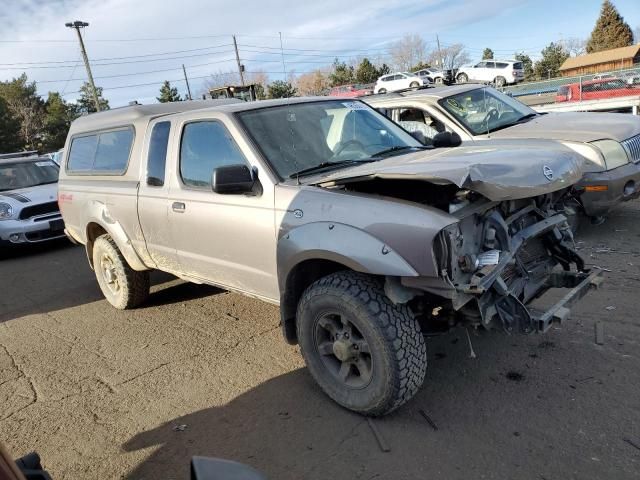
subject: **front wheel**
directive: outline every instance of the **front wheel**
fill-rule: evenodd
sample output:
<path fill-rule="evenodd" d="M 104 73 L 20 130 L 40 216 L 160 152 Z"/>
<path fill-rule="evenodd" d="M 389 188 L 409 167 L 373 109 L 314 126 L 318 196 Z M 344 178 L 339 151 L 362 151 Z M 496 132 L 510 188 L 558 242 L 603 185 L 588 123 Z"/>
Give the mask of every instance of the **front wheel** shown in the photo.
<path fill-rule="evenodd" d="M 148 271 L 136 271 L 131 268 L 110 235 L 105 234 L 96 239 L 93 246 L 93 264 L 96 276 L 100 289 L 109 303 L 116 308 L 121 310 L 134 308 L 142 304 L 149 297 L 150 280 Z"/>
<path fill-rule="evenodd" d="M 424 381 L 427 365 L 426 346 L 419 324 L 406 305 L 394 305 L 384 293 L 382 282 L 376 278 L 355 272 L 339 272 L 320 279 L 307 288 L 298 304 L 297 315 L 297 333 L 303 357 L 311 374 L 324 392 L 343 407 L 367 415 L 376 416 L 388 413 L 402 405 L 414 396 Z"/>
<path fill-rule="evenodd" d="M 419 87 L 420 84 L 417 82 L 411 82 L 409 86 L 411 87 L 409 88 L 415 88 Z"/>
<path fill-rule="evenodd" d="M 456 77 L 456 82 L 459 83 L 464 83 L 468 82 L 468 77 L 466 74 L 462 73 Z"/>
<path fill-rule="evenodd" d="M 384 94 L 386 93 L 386 89 L 382 88 L 378 90 L 378 94 Z"/>
<path fill-rule="evenodd" d="M 503 87 L 505 84 L 506 86 L 506 80 L 504 77 L 500 76 L 499 76 L 494 79 L 494 83 L 496 87 Z"/>

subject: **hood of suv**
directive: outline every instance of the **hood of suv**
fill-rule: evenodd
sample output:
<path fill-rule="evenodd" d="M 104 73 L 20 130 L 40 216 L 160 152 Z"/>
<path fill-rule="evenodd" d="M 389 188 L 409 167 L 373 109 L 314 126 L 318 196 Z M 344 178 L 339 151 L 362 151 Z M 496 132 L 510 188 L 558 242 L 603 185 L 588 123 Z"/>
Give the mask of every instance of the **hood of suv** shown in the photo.
<path fill-rule="evenodd" d="M 327 186 L 368 180 L 376 178 L 422 180 L 437 184 L 452 184 L 475 191 L 494 201 L 532 197 L 567 188 L 581 179 L 584 160 L 581 156 L 555 142 L 543 149 L 536 143 L 515 145 L 514 143 L 484 142 L 479 145 L 422 151 L 398 156 L 341 170 L 320 176 L 308 177 L 306 184 Z"/>
<path fill-rule="evenodd" d="M 499 130 L 490 134 L 490 138 L 542 138 L 558 140 L 581 142 L 590 142 L 603 139 L 610 139 L 621 141 L 640 133 L 640 120 L 636 116 L 627 114 L 605 113 L 565 112 L 567 113 L 549 113 L 538 116 L 527 122 Z"/>

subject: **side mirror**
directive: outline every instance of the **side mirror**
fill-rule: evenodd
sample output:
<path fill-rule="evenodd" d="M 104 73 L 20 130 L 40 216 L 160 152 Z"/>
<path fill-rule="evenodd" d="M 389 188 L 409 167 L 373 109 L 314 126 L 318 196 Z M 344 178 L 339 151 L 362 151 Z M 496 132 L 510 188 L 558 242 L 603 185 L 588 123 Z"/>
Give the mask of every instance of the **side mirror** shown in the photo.
<path fill-rule="evenodd" d="M 445 132 L 440 132 L 434 136 L 433 141 L 433 145 L 435 148 L 458 147 L 462 142 L 461 137 L 457 133 Z"/>
<path fill-rule="evenodd" d="M 240 164 L 232 165 L 219 167 L 213 170 L 211 186 L 214 192 L 220 194 L 236 194 L 251 193 L 257 180 L 257 176 L 255 172 L 249 169 L 246 165 Z"/>
<path fill-rule="evenodd" d="M 420 142 L 421 144 L 425 145 L 427 140 L 426 137 L 422 131 L 413 131 L 409 133 L 411 134 L 410 135 Z"/>

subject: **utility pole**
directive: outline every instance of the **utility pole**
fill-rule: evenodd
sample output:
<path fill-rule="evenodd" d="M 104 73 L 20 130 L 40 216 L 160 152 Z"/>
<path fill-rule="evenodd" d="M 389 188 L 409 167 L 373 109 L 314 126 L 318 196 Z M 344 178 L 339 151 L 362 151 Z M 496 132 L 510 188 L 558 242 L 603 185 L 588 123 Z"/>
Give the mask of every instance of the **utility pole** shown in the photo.
<path fill-rule="evenodd" d="M 192 97 L 189 83 L 184 64 L 182 64 L 183 71 L 186 84 L 187 88 L 188 96 L 189 100 L 192 100 Z"/>
<path fill-rule="evenodd" d="M 439 39 L 438 35 L 436 35 L 437 44 L 438 54 L 440 58 L 440 70 L 444 71 L 444 62 L 441 51 Z"/>
<path fill-rule="evenodd" d="M 233 41 L 238 69 L 241 83 L 242 86 L 245 86 L 244 75 L 243 76 L 244 66 L 241 64 L 235 35 L 233 35 Z"/>
<path fill-rule="evenodd" d="M 80 29 L 89 26 L 89 23 L 75 20 L 77 21 L 66 23 L 64 26 L 75 29 L 79 40 L 82 54 L 87 72 L 88 77 L 90 85 L 92 90 L 92 94 L 96 109 L 97 113 L 101 111 L 101 109 L 98 97 L 87 54 L 85 48 Z"/>

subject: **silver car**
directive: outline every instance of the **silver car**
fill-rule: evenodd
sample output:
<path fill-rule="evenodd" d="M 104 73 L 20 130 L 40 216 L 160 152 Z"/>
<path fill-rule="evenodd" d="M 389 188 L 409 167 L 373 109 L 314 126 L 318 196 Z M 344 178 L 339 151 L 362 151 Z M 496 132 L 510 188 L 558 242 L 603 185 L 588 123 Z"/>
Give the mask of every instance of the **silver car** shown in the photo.
<path fill-rule="evenodd" d="M 36 243 L 64 237 L 64 223 L 58 207 L 57 196 L 57 187 L 59 168 L 49 157 L 31 157 L 0 158 L 0 245 L 6 245 L 29 243 Z"/>
<path fill-rule="evenodd" d="M 559 141 L 587 159 L 583 179 L 574 187 L 578 193 L 576 207 L 597 222 L 619 203 L 636 198 L 640 195 L 640 119 L 635 115 L 607 113 L 551 113 L 541 114 L 516 100 L 490 87 L 474 85 L 463 85 L 428 90 L 367 97 L 364 101 L 378 109 L 410 131 L 416 131 L 422 133 L 426 142 L 430 144 L 438 133 L 447 131 L 457 133 L 464 143 L 474 143 L 489 140 L 512 141 L 517 143 L 527 139 L 549 139 Z"/>
<path fill-rule="evenodd" d="M 66 142 L 60 180 L 61 207 L 69 236 L 84 246 L 102 292 L 114 307 L 123 309 L 141 306 L 149 296 L 149 271 L 157 268 L 188 281 L 215 285 L 279 305 L 284 336 L 289 343 L 298 343 L 312 376 L 330 397 L 348 409 L 371 415 L 388 413 L 410 399 L 420 387 L 426 374 L 425 332 L 463 325 L 519 333 L 546 332 L 554 321 L 566 320 L 571 306 L 599 281 L 599 271 L 589 271 L 574 247 L 566 218 L 558 209 L 582 174 L 583 157 L 554 141 L 512 144 L 488 143 L 483 147 L 433 148 L 424 146 L 395 123 L 360 101 L 322 97 L 226 104 L 186 102 L 122 108 L 83 117 L 73 122 Z M 553 287 L 570 290 L 560 301 L 534 312 L 527 305 Z"/>

